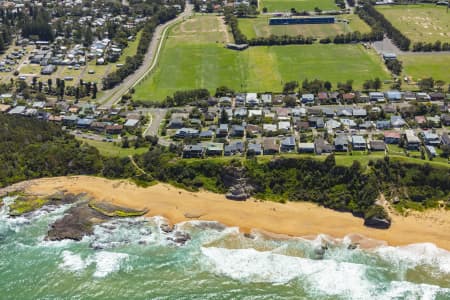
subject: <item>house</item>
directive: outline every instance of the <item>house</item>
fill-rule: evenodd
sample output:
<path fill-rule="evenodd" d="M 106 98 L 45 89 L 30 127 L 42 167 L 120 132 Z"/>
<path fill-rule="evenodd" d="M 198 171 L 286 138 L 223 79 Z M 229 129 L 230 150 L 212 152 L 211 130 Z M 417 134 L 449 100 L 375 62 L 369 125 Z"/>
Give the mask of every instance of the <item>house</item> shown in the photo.
<path fill-rule="evenodd" d="M 245 127 L 248 135 L 250 135 L 250 136 L 258 134 L 261 131 L 259 126 L 251 124 L 247 124 Z"/>
<path fill-rule="evenodd" d="M 384 108 L 382 108 L 385 113 L 391 113 L 393 114 L 397 112 L 397 108 L 393 105 L 391 104 L 387 104 L 382 107 Z"/>
<path fill-rule="evenodd" d="M 263 113 L 261 109 L 252 109 L 248 111 L 248 116 L 251 117 L 255 116 L 256 117 L 261 117 Z"/>
<path fill-rule="evenodd" d="M 105 132 L 108 134 L 119 134 L 121 133 L 123 129 L 123 125 L 113 124 L 115 125 L 107 125 L 105 128 Z"/>
<path fill-rule="evenodd" d="M 11 105 L 4 104 L 0 104 L 0 112 L 5 113 L 7 111 L 11 108 Z"/>
<path fill-rule="evenodd" d="M 356 98 L 356 94 L 354 93 L 346 93 L 342 95 L 342 99 L 346 102 L 351 102 L 355 100 Z"/>
<path fill-rule="evenodd" d="M 340 116 L 351 117 L 353 114 L 353 109 L 351 108 L 342 108 L 337 110 L 337 116 L 342 117 Z"/>
<path fill-rule="evenodd" d="M 402 100 L 402 96 L 401 92 L 397 91 L 389 91 L 387 92 L 386 93 L 386 97 L 389 102 L 398 102 Z"/>
<path fill-rule="evenodd" d="M 359 129 L 363 129 L 368 130 L 374 128 L 375 126 L 374 122 L 370 121 L 366 121 L 358 125 L 358 126 Z"/>
<path fill-rule="evenodd" d="M 240 154 L 244 153 L 245 146 L 243 142 L 241 141 L 237 141 L 229 144 L 224 147 L 224 154 L 225 156 L 229 156 L 233 155 Z"/>
<path fill-rule="evenodd" d="M 446 126 L 450 126 L 450 114 L 442 114 L 441 117 L 442 124 Z"/>
<path fill-rule="evenodd" d="M 277 126 L 274 124 L 263 124 L 263 131 L 266 132 L 276 132 L 277 130 Z"/>
<path fill-rule="evenodd" d="M 295 151 L 295 137 L 291 136 L 285 138 L 280 141 L 280 148 L 281 152 L 291 152 Z"/>
<path fill-rule="evenodd" d="M 272 105 L 272 94 L 263 94 L 262 93 L 261 98 L 263 105 L 267 106 Z"/>
<path fill-rule="evenodd" d="M 85 118 L 81 118 L 77 120 L 76 125 L 79 128 L 89 128 L 93 122 L 94 121 L 93 119 Z"/>
<path fill-rule="evenodd" d="M 288 121 L 282 121 L 278 122 L 278 129 L 279 131 L 283 131 L 286 132 L 290 130 L 291 126 L 290 122 Z"/>
<path fill-rule="evenodd" d="M 214 134 L 213 131 L 209 130 L 204 130 L 206 131 L 201 131 L 199 134 L 199 138 L 202 139 L 210 139 L 212 138 Z"/>
<path fill-rule="evenodd" d="M 247 115 L 247 108 L 243 107 L 240 107 L 236 109 L 235 108 L 234 115 L 237 118 L 245 118 Z"/>
<path fill-rule="evenodd" d="M 345 118 L 341 119 L 340 120 L 343 126 L 347 127 L 348 128 L 353 129 L 357 127 L 357 126 L 356 122 L 352 119 L 343 119 Z"/>
<path fill-rule="evenodd" d="M 384 141 L 380 140 L 371 140 L 369 143 L 370 150 L 373 151 L 385 151 L 386 147 L 386 145 Z"/>
<path fill-rule="evenodd" d="M 298 152 L 301 153 L 314 153 L 315 151 L 315 144 L 313 143 L 299 143 L 298 146 Z"/>
<path fill-rule="evenodd" d="M 419 150 L 420 148 L 420 142 L 419 138 L 415 135 L 413 131 L 409 130 L 408 129 L 405 133 L 406 144 L 406 148 L 409 150 Z"/>
<path fill-rule="evenodd" d="M 23 114 L 26 110 L 26 107 L 24 106 L 17 106 L 15 107 L 10 110 L 9 110 L 8 114 L 13 115 Z"/>
<path fill-rule="evenodd" d="M 292 116 L 299 117 L 305 117 L 307 113 L 307 110 L 303 107 L 297 107 L 292 109 Z"/>
<path fill-rule="evenodd" d="M 314 94 L 302 94 L 301 98 L 301 102 L 305 104 L 313 104 L 314 102 L 314 98 L 315 100 Z"/>
<path fill-rule="evenodd" d="M 400 128 L 406 125 L 406 123 L 404 119 L 400 116 L 394 116 L 396 115 L 392 116 L 391 116 L 390 120 L 392 127 L 396 128 Z"/>
<path fill-rule="evenodd" d="M 219 100 L 219 106 L 224 107 L 230 107 L 232 104 L 232 99 L 229 97 L 223 96 L 225 97 L 220 97 Z"/>
<path fill-rule="evenodd" d="M 389 60 L 393 60 L 397 59 L 397 55 L 395 53 L 385 52 L 381 54 L 383 55 L 382 56 L 385 61 Z M 385 4 L 386 2 L 389 3 L 393 3 L 393 1 L 381 1 L 381 3 Z"/>
<path fill-rule="evenodd" d="M 137 119 L 127 119 L 124 125 L 124 127 L 132 128 L 136 128 L 138 126 L 139 122 L 139 120 Z"/>
<path fill-rule="evenodd" d="M 95 121 L 91 123 L 90 128 L 92 130 L 99 132 L 104 132 L 107 125 L 111 125 L 110 123 L 104 122 L 95 122 Z"/>
<path fill-rule="evenodd" d="M 440 137 L 436 134 L 431 132 L 424 132 L 423 135 L 423 141 L 425 144 L 426 145 L 438 146 L 441 142 L 441 141 Z"/>
<path fill-rule="evenodd" d="M 415 101 L 416 99 L 416 94 L 413 92 L 404 92 L 403 95 L 403 99 L 406 101 Z"/>
<path fill-rule="evenodd" d="M 430 145 L 426 145 L 425 148 L 429 156 L 429 157 L 433 158 L 437 156 L 437 153 L 435 147 Z"/>
<path fill-rule="evenodd" d="M 335 112 L 334 109 L 330 108 L 322 108 L 322 112 L 325 117 L 332 118 L 335 116 Z"/>
<path fill-rule="evenodd" d="M 346 135 L 338 135 L 334 140 L 334 151 L 339 152 L 347 152 L 348 150 L 348 139 Z"/>
<path fill-rule="evenodd" d="M 352 138 L 352 149 L 355 150 L 365 150 L 366 148 L 366 142 L 364 138 L 362 136 L 358 135 L 353 135 Z"/>
<path fill-rule="evenodd" d="M 415 116 L 414 118 L 416 123 L 419 125 L 421 125 L 426 124 L 426 120 L 425 116 Z"/>
<path fill-rule="evenodd" d="M 391 128 L 392 126 L 391 127 L 391 122 L 387 120 L 380 120 L 376 122 L 376 128 L 379 130 L 386 130 Z"/>
<path fill-rule="evenodd" d="M 204 149 L 202 145 L 185 145 L 183 148 L 183 158 L 202 158 L 204 154 Z"/>
<path fill-rule="evenodd" d="M 384 93 L 380 92 L 371 92 L 370 91 L 369 96 L 370 101 L 381 102 L 385 102 L 385 98 Z"/>
<path fill-rule="evenodd" d="M 400 143 L 401 135 L 399 132 L 391 131 L 385 131 L 384 134 L 384 140 L 386 144 L 398 144 Z"/>
<path fill-rule="evenodd" d="M 199 136 L 199 130 L 192 128 L 182 128 L 177 130 L 174 136 L 176 138 L 194 138 Z"/>
<path fill-rule="evenodd" d="M 431 98 L 427 93 L 423 92 L 420 92 L 416 93 L 416 100 L 419 101 L 431 101 Z"/>
<path fill-rule="evenodd" d="M 356 108 L 354 109 L 353 110 L 353 116 L 357 118 L 363 118 L 367 116 L 367 112 L 366 109 L 362 108 Z"/>
<path fill-rule="evenodd" d="M 330 120 L 327 120 L 325 124 L 325 128 L 327 128 L 329 130 L 333 130 L 339 128 L 340 128 L 341 124 L 341 123 L 333 119 L 328 119 Z"/>
<path fill-rule="evenodd" d="M 232 125 L 232 129 L 231 130 L 230 135 L 234 137 L 243 137 L 245 132 L 245 130 L 244 126 L 240 125 Z"/>
<path fill-rule="evenodd" d="M 325 140 L 322 138 L 317 138 L 314 143 L 315 150 L 316 154 L 320 155 L 323 154 L 330 153 L 333 151 L 333 147 Z"/>
<path fill-rule="evenodd" d="M 64 116 L 62 121 L 63 125 L 68 126 L 76 125 L 78 118 L 78 116 L 76 115 L 70 115 L 68 116 Z"/>
<path fill-rule="evenodd" d="M 246 95 L 244 94 L 236 94 L 235 99 L 235 105 L 238 106 L 244 106 L 245 104 Z"/>
<path fill-rule="evenodd" d="M 46 65 L 46 66 L 42 68 L 41 73 L 41 75 L 49 75 L 53 74 L 56 70 L 56 66 L 51 64 L 50 65 Z"/>
<path fill-rule="evenodd" d="M 167 128 L 172 129 L 180 129 L 184 127 L 184 121 L 180 118 L 170 119 L 168 126 L 167 124 Z"/>
<path fill-rule="evenodd" d="M 277 144 L 277 140 L 274 138 L 265 138 L 263 141 L 263 154 L 266 155 L 270 155 L 279 153 L 279 145 Z"/>
<path fill-rule="evenodd" d="M 223 153 L 224 148 L 224 144 L 222 143 L 218 143 L 208 142 L 210 143 L 203 144 L 203 146 L 206 150 L 206 155 L 211 156 L 221 156 Z"/>
<path fill-rule="evenodd" d="M 310 127 L 320 128 L 324 128 L 325 124 L 324 123 L 324 119 L 321 117 L 312 116 L 308 117 L 308 122 Z"/>
<path fill-rule="evenodd" d="M 444 100 L 445 98 L 445 94 L 441 92 L 431 92 L 430 94 L 429 92 L 430 100 L 433 101 L 437 101 Z"/>
<path fill-rule="evenodd" d="M 449 137 L 448 133 L 443 133 L 441 136 L 441 144 L 443 145 L 450 146 L 450 135 Z"/>
<path fill-rule="evenodd" d="M 262 147 L 260 143 L 249 143 L 247 149 L 247 155 L 259 155 L 263 154 L 263 152 Z"/>
<path fill-rule="evenodd" d="M 219 128 L 216 129 L 216 137 L 226 137 L 228 134 L 229 129 L 228 124 L 221 124 L 220 123 Z"/>
<path fill-rule="evenodd" d="M 327 102 L 325 101 L 329 100 L 329 97 L 327 92 L 319 92 L 317 96 L 318 99 L 320 103 Z"/>
<path fill-rule="evenodd" d="M 430 116 L 426 117 L 427 121 L 432 127 L 437 128 L 435 127 L 440 127 L 441 125 L 441 120 L 439 116 Z"/>
<path fill-rule="evenodd" d="M 245 104 L 248 106 L 256 106 L 260 104 L 260 102 L 258 98 L 257 93 L 247 93 L 246 95 Z"/>

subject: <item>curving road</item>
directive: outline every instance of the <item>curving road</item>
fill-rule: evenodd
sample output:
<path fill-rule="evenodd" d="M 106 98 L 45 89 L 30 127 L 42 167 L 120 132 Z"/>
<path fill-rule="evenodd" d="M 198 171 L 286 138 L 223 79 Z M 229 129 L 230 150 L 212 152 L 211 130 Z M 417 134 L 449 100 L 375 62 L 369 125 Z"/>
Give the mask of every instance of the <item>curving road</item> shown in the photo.
<path fill-rule="evenodd" d="M 105 91 L 103 95 L 99 98 L 98 102 L 102 104 L 101 108 L 107 109 L 120 101 L 121 97 L 129 91 L 129 89 L 133 87 L 137 84 L 150 72 L 157 66 L 158 59 L 163 43 L 162 43 L 169 27 L 173 24 L 185 19 L 191 15 L 193 10 L 193 5 L 186 2 L 185 10 L 176 17 L 176 18 L 158 26 L 155 30 L 153 37 L 147 52 L 144 58 L 143 64 L 132 74 L 125 78 L 124 81 L 112 89 Z"/>

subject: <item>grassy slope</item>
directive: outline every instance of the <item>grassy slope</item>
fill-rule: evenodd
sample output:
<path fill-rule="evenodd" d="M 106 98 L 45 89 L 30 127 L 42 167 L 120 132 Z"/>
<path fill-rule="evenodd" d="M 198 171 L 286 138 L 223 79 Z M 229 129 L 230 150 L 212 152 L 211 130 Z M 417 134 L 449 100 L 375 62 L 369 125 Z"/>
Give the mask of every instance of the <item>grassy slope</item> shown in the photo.
<path fill-rule="evenodd" d="M 283 12 L 290 11 L 293 7 L 298 11 L 314 11 L 314 8 L 317 7 L 323 10 L 338 10 L 338 9 L 333 0 L 260 0 L 260 7 L 261 9 L 265 7 L 267 8 L 269 12 Z"/>
<path fill-rule="evenodd" d="M 356 15 L 344 15 L 339 18 L 350 20 L 350 24 L 346 27 L 345 23 L 325 24 L 292 25 L 285 25 L 269 26 L 268 23 L 269 16 L 262 15 L 256 18 L 245 18 L 239 19 L 239 26 L 242 32 L 249 38 L 253 38 L 261 36 L 263 37 L 267 37 L 271 35 L 285 35 L 295 36 L 300 34 L 304 36 L 311 36 L 319 38 L 329 37 L 333 37 L 338 34 L 342 34 L 351 31 L 359 31 L 362 33 L 370 32 L 370 27 Z"/>
<path fill-rule="evenodd" d="M 98 149 L 101 155 L 108 157 L 126 157 L 130 155 L 139 154 L 143 154 L 149 149 L 146 147 L 135 149 L 134 147 L 126 148 L 122 148 L 113 144 L 114 143 L 93 140 L 78 138 L 80 140 Z"/>
<path fill-rule="evenodd" d="M 443 80 L 448 83 L 450 80 L 450 53 L 445 54 L 439 54 L 435 55 L 425 54 L 421 54 L 405 55 L 398 57 L 403 63 L 404 69 L 403 74 L 410 76 L 416 81 L 422 78 L 432 77 L 436 80 Z"/>
<path fill-rule="evenodd" d="M 377 10 L 384 14 L 391 23 L 414 42 L 434 42 L 438 40 L 442 42 L 450 42 L 450 30 L 449 26 L 450 22 L 450 14 L 447 14 L 444 6 L 429 5 L 423 4 L 421 5 L 406 5 L 402 6 L 398 5 L 394 6 L 376 6 Z"/>
<path fill-rule="evenodd" d="M 159 101 L 179 90 L 198 88 L 206 88 L 212 90 L 221 85 L 225 85 L 235 89 L 261 92 L 266 91 L 280 91 L 284 82 L 292 80 L 298 80 L 319 78 L 325 80 L 329 80 L 335 84 L 339 81 L 343 82 L 348 79 L 355 79 L 355 88 L 361 87 L 363 80 L 378 77 L 384 79 L 388 77 L 379 59 L 374 55 L 369 53 L 360 46 L 356 45 L 324 45 L 257 47 L 253 47 L 241 52 L 225 49 L 221 43 L 216 43 L 214 39 L 209 39 L 210 43 L 202 42 L 204 33 L 196 33 L 200 37 L 195 43 L 186 41 L 184 37 L 177 37 L 182 33 L 177 25 L 168 39 L 165 44 L 159 64 L 159 68 L 155 72 L 136 87 L 135 99 L 146 101 Z M 224 35 L 220 32 L 216 32 L 219 39 Z M 191 32 L 183 35 L 192 35 Z"/>

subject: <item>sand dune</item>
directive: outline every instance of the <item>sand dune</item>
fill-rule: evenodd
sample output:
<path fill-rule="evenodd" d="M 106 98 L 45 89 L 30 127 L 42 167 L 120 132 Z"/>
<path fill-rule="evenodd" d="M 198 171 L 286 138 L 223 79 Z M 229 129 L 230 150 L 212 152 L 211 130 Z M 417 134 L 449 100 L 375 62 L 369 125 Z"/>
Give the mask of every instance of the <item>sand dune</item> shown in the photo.
<path fill-rule="evenodd" d="M 355 217 L 348 213 L 342 213 L 321 207 L 311 203 L 297 203 L 292 202 L 284 204 L 269 202 L 263 202 L 252 199 L 244 202 L 239 202 L 228 200 L 222 195 L 204 191 L 193 193 L 162 183 L 146 188 L 138 187 L 132 183 L 122 180 L 110 180 L 102 178 L 86 176 L 69 177 L 46 178 L 30 181 L 25 184 L 27 190 L 34 193 L 47 194 L 63 190 L 74 193 L 84 192 L 99 200 L 109 201 L 114 204 L 136 209 L 149 209 L 148 216 L 164 216 L 174 224 L 191 219 L 210 220 L 217 221 L 229 226 L 237 226 L 243 231 L 247 232 L 253 229 L 258 229 L 273 233 L 294 236 L 313 236 L 321 233 L 330 235 L 337 238 L 341 238 L 349 234 L 363 235 L 369 238 L 384 241 L 391 245 L 404 245 L 413 243 L 430 242 L 450 251 L 450 211 L 435 210 L 422 213 L 415 213 L 407 217 L 394 216 L 391 228 L 387 230 L 374 229 L 363 226 L 363 220 Z"/>

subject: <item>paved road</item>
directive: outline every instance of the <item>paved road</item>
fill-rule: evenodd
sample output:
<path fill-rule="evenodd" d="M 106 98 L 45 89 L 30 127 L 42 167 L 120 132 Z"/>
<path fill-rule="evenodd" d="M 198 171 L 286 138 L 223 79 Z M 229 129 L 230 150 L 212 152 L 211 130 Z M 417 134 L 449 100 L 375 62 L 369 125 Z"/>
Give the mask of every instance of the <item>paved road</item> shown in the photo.
<path fill-rule="evenodd" d="M 193 5 L 186 3 L 185 10 L 174 19 L 158 26 L 155 30 L 152 41 L 144 58 L 144 62 L 134 73 L 127 77 L 124 81 L 114 88 L 106 91 L 99 99 L 98 102 L 102 103 L 101 108 L 109 108 L 120 101 L 121 97 L 128 92 L 130 88 L 134 87 L 138 83 L 152 70 L 156 67 L 162 45 L 162 41 L 170 25 L 180 21 L 191 15 L 193 10 Z"/>

